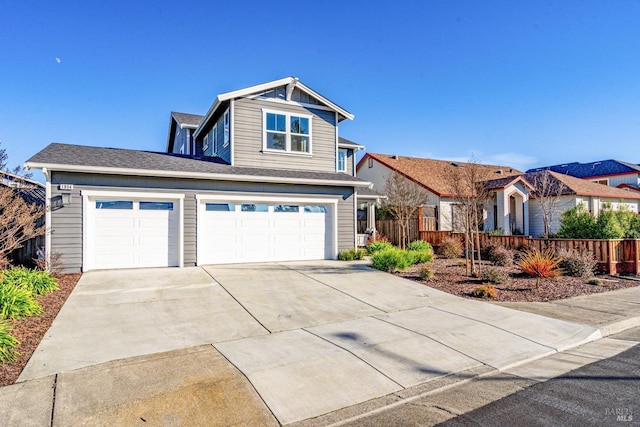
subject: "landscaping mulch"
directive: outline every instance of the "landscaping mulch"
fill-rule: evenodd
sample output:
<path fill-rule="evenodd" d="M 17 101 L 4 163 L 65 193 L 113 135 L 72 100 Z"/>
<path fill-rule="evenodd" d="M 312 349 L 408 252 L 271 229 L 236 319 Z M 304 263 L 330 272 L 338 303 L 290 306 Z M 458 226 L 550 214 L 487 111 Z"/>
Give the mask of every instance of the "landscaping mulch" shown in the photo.
<path fill-rule="evenodd" d="M 494 268 L 509 274 L 509 279 L 505 284 L 493 285 L 498 291 L 498 296 L 491 301 L 520 302 L 544 302 L 584 295 L 604 292 L 617 289 L 640 286 L 640 281 L 622 276 L 595 276 L 602 281 L 600 285 L 588 284 L 589 279 L 561 276 L 552 280 L 543 279 L 538 282 L 535 278 L 523 274 L 517 266 L 505 267 L 494 266 L 487 262 L 482 262 L 481 269 Z M 471 291 L 486 282 L 478 278 L 470 277 L 466 274 L 465 259 L 450 259 L 436 258 L 429 265 L 434 271 L 434 279 L 428 282 L 420 279 L 419 273 L 423 266 L 415 265 L 405 271 L 396 274 L 402 277 L 420 282 L 427 286 L 455 295 L 462 297 L 477 299 L 471 296 Z"/>
<path fill-rule="evenodd" d="M 38 297 L 38 301 L 44 310 L 42 314 L 38 316 L 28 317 L 22 320 L 12 320 L 12 335 L 16 337 L 20 343 L 18 350 L 22 356 L 12 364 L 0 364 L 0 386 L 9 385 L 15 383 L 21 372 L 42 339 L 65 302 L 81 277 L 81 273 L 60 275 L 57 279 L 58 285 L 60 289 L 43 296 Z"/>

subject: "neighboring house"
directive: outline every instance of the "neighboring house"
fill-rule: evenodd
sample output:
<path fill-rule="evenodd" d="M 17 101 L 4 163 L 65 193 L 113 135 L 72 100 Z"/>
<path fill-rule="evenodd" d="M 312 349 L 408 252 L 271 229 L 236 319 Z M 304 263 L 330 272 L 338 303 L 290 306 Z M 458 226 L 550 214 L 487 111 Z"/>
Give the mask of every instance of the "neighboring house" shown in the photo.
<path fill-rule="evenodd" d="M 427 223 L 433 224 L 432 228 L 436 230 L 446 230 L 459 229 L 456 219 L 456 196 L 452 190 L 452 185 L 449 179 L 454 173 L 454 169 L 465 167 L 467 163 L 383 154 L 367 153 L 360 161 L 357 166 L 357 177 L 373 183 L 373 189 L 378 192 L 384 194 L 388 176 L 392 172 L 397 172 L 421 186 L 429 192 L 429 201 L 423 209 L 423 214 Z M 482 170 L 487 177 L 495 177 L 500 180 L 509 178 L 506 182 L 495 182 L 496 192 L 500 186 L 501 194 L 508 198 L 506 202 L 503 197 L 500 202 L 496 199 L 496 210 L 499 206 L 500 211 L 488 210 L 485 222 L 494 225 L 494 218 L 502 217 L 507 219 L 496 224 L 497 228 L 503 228 L 510 223 L 508 214 L 508 210 L 512 206 L 514 211 L 523 212 L 517 209 L 515 199 L 520 207 L 526 203 L 526 195 L 522 195 L 522 191 L 516 189 L 526 185 L 517 180 L 511 181 L 523 172 L 507 166 L 481 165 Z M 524 220 L 521 219 L 520 229 L 524 230 Z M 513 199 L 513 203 L 508 202 Z"/>
<path fill-rule="evenodd" d="M 556 172 L 550 171 L 551 179 L 555 182 L 551 185 L 559 189 L 561 195 L 557 204 L 557 208 L 549 229 L 553 233 L 559 230 L 561 213 L 582 203 L 594 215 L 598 215 L 606 203 L 614 209 L 625 207 L 637 214 L 640 210 L 640 192 L 630 191 L 604 185 Z M 541 236 L 544 232 L 542 208 L 538 199 L 531 197 L 529 205 L 530 229 L 529 234 L 535 237 Z M 528 172 L 522 177 L 529 182 L 533 183 L 537 182 L 535 176 L 544 173 L 544 171 Z"/>
<path fill-rule="evenodd" d="M 580 163 L 576 162 L 532 169 L 526 172 L 534 172 L 543 170 L 547 170 L 605 185 L 640 192 L 640 165 L 611 159 L 586 163 Z"/>
<path fill-rule="evenodd" d="M 357 176 L 374 184 L 374 190 L 384 193 L 387 178 L 391 172 L 397 172 L 421 186 L 429 192 L 430 200 L 423 209 L 423 215 L 434 215 L 437 230 L 447 230 L 458 229 L 455 219 L 456 215 L 456 194 L 452 194 L 452 187 L 450 179 L 454 174 L 455 168 L 469 167 L 467 163 L 380 154 L 367 153 L 357 166 Z M 484 177 L 496 176 L 496 178 L 481 180 L 492 195 L 485 205 L 484 231 L 500 230 L 506 234 L 523 234 L 539 237 L 544 231 L 542 208 L 534 187 L 541 182 L 536 177 L 546 172 L 540 171 L 523 174 L 518 170 L 505 166 L 481 165 Z M 551 225 L 551 232 L 556 232 L 560 225 L 560 216 L 562 212 L 582 203 L 596 216 L 606 203 L 615 209 L 623 206 L 638 214 L 640 206 L 640 193 L 607 186 L 555 172 L 550 172 L 553 187 L 561 189 Z"/>
<path fill-rule="evenodd" d="M 354 115 L 292 77 L 219 95 L 204 116 L 172 112 L 166 153 L 60 144 L 51 144 L 27 161 L 26 167 L 43 169 L 47 182 L 47 201 L 62 197 L 62 206 L 47 213 L 47 246 L 59 253 L 67 271 L 133 267 L 190 266 L 206 264 L 319 259 L 335 259 L 340 250 L 356 245 L 356 209 L 359 191 L 371 185 L 353 175 L 355 152 L 365 147 L 339 137 L 338 124 Z"/>
<path fill-rule="evenodd" d="M 14 192 L 20 196 L 26 203 L 45 207 L 45 186 L 39 182 L 17 175 L 0 170 L 0 186 L 12 188 Z M 34 258 L 38 257 L 38 252 L 44 248 L 45 242 L 44 235 L 37 236 L 25 242 L 22 247 L 12 252 L 10 256 L 12 262 L 19 264 L 24 263 L 31 264 Z M 44 223 L 44 215 L 36 220 L 36 226 L 41 227 Z"/>

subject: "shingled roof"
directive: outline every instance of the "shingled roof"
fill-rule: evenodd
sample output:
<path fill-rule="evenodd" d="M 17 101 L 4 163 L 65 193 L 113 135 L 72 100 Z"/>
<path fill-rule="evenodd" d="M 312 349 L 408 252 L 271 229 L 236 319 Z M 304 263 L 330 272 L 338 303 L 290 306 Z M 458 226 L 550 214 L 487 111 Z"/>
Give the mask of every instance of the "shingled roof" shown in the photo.
<path fill-rule="evenodd" d="M 551 166 L 531 169 L 526 173 L 544 170 L 548 170 L 575 177 L 585 179 L 632 173 L 640 174 L 640 166 L 632 163 L 610 159 L 586 163 L 575 162 Z"/>
<path fill-rule="evenodd" d="M 453 197 L 451 185 L 447 178 L 455 174 L 457 168 L 461 168 L 468 167 L 469 163 L 401 156 L 397 156 L 385 154 L 367 153 L 358 164 L 358 169 L 371 158 L 421 185 L 433 193 L 441 197 Z M 509 177 L 513 177 L 524 174 L 523 172 L 507 166 L 486 165 L 478 164 L 486 180 Z"/>
<path fill-rule="evenodd" d="M 263 182 L 288 183 L 301 182 L 320 185 L 333 185 L 367 187 L 369 183 L 355 177 L 342 173 L 314 172 L 230 166 L 217 158 L 195 159 L 189 156 L 162 152 L 157 152 L 52 143 L 27 161 L 26 166 L 33 168 L 47 167 L 51 170 L 86 172 L 91 173 L 108 173 L 128 175 L 141 175 L 186 178 L 190 178 Z"/>
<path fill-rule="evenodd" d="M 192 114 L 176 112 L 172 112 L 171 114 L 175 119 L 178 124 L 182 127 L 186 127 L 194 129 L 198 127 L 204 116 Z"/>
<path fill-rule="evenodd" d="M 640 193 L 596 183 L 564 174 L 550 171 L 551 177 L 558 183 L 563 185 L 562 195 L 573 195 L 599 197 L 621 199 L 640 199 Z M 535 184 L 536 180 L 535 176 L 545 173 L 545 171 L 538 171 L 525 174 L 524 177 L 528 182 Z"/>

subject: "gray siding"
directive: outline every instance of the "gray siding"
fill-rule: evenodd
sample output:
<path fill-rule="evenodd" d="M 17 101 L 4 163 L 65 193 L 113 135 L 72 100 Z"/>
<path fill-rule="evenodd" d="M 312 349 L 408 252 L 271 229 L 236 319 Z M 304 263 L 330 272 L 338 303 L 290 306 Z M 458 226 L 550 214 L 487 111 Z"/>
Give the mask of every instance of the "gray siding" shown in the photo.
<path fill-rule="evenodd" d="M 233 124 L 234 128 L 234 165 L 239 166 L 280 169 L 336 172 L 336 132 L 335 113 L 318 109 L 306 108 L 292 104 L 279 103 L 266 100 L 244 98 L 235 101 Z M 271 110 L 312 115 L 312 157 L 293 154 L 266 153 L 262 152 L 263 142 L 263 108 Z"/>
<path fill-rule="evenodd" d="M 628 184 L 636 186 L 640 184 L 640 174 L 628 174 L 624 175 L 613 176 L 607 177 L 609 186 L 616 187 L 621 184 Z"/>
<path fill-rule="evenodd" d="M 71 193 L 71 202 L 60 209 L 51 212 L 51 224 L 52 230 L 51 251 L 59 253 L 66 271 L 82 271 L 82 235 L 83 231 L 81 190 L 85 190 L 184 193 L 184 266 L 192 266 L 196 264 L 197 255 L 196 251 L 197 209 L 195 195 L 224 191 L 233 194 L 238 192 L 262 194 L 266 193 L 288 195 L 310 194 L 315 195 L 341 195 L 338 205 L 338 250 L 354 246 L 354 221 L 355 215 L 353 199 L 353 188 L 280 184 L 270 184 L 162 178 L 53 172 L 51 180 L 52 197 L 64 193 Z M 62 183 L 74 185 L 73 191 L 60 191 L 57 186 Z"/>
<path fill-rule="evenodd" d="M 344 198 L 338 202 L 338 251 L 355 247 L 355 222 L 354 199 L 353 193 L 348 198 Z"/>

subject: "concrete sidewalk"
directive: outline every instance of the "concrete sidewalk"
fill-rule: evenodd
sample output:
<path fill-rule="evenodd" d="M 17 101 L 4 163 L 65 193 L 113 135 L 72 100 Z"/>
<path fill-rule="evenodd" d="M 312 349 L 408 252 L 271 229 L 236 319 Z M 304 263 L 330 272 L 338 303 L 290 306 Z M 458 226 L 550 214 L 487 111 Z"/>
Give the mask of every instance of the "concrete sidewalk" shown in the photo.
<path fill-rule="evenodd" d="M 92 293 L 118 307 L 133 306 L 152 316 L 152 311 L 184 299 L 197 308 L 195 321 L 188 316 L 190 310 L 171 311 L 165 326 L 179 337 L 193 327 L 203 328 L 192 333 L 182 347 L 207 342 L 201 346 L 104 363 L 34 379 L 0 389 L 0 418 L 10 420 L 9 425 L 98 425 L 143 425 L 150 419 L 154 425 L 304 424 L 323 425 L 363 418 L 371 410 L 383 413 L 389 405 L 403 406 L 401 402 L 481 378 L 499 375 L 535 381 L 556 374 L 565 368 L 626 349 L 629 344 L 599 338 L 637 323 L 640 315 L 640 287 L 550 303 L 532 303 L 504 306 L 454 297 L 419 284 L 370 269 L 357 263 L 316 262 L 244 265 L 240 273 L 231 267 L 209 267 L 205 270 L 185 269 L 189 282 L 179 286 L 167 278 L 179 270 L 172 270 L 154 285 L 160 292 L 121 280 L 114 290 L 97 281 L 94 286 L 83 286 L 74 304 L 90 302 Z M 225 321 L 225 306 L 244 329 Z M 210 313 L 217 324 L 208 321 L 206 306 L 223 302 Z M 152 335 L 151 324 L 144 323 L 143 333 Z M 154 296 L 169 294 L 172 299 L 158 300 Z M 46 363 L 46 347 L 42 354 L 40 366 Z M 153 349 L 168 345 L 160 340 Z M 173 318 L 187 323 L 173 325 Z M 120 326 L 113 332 L 126 333 Z M 153 319 L 162 319 L 156 311 Z"/>

